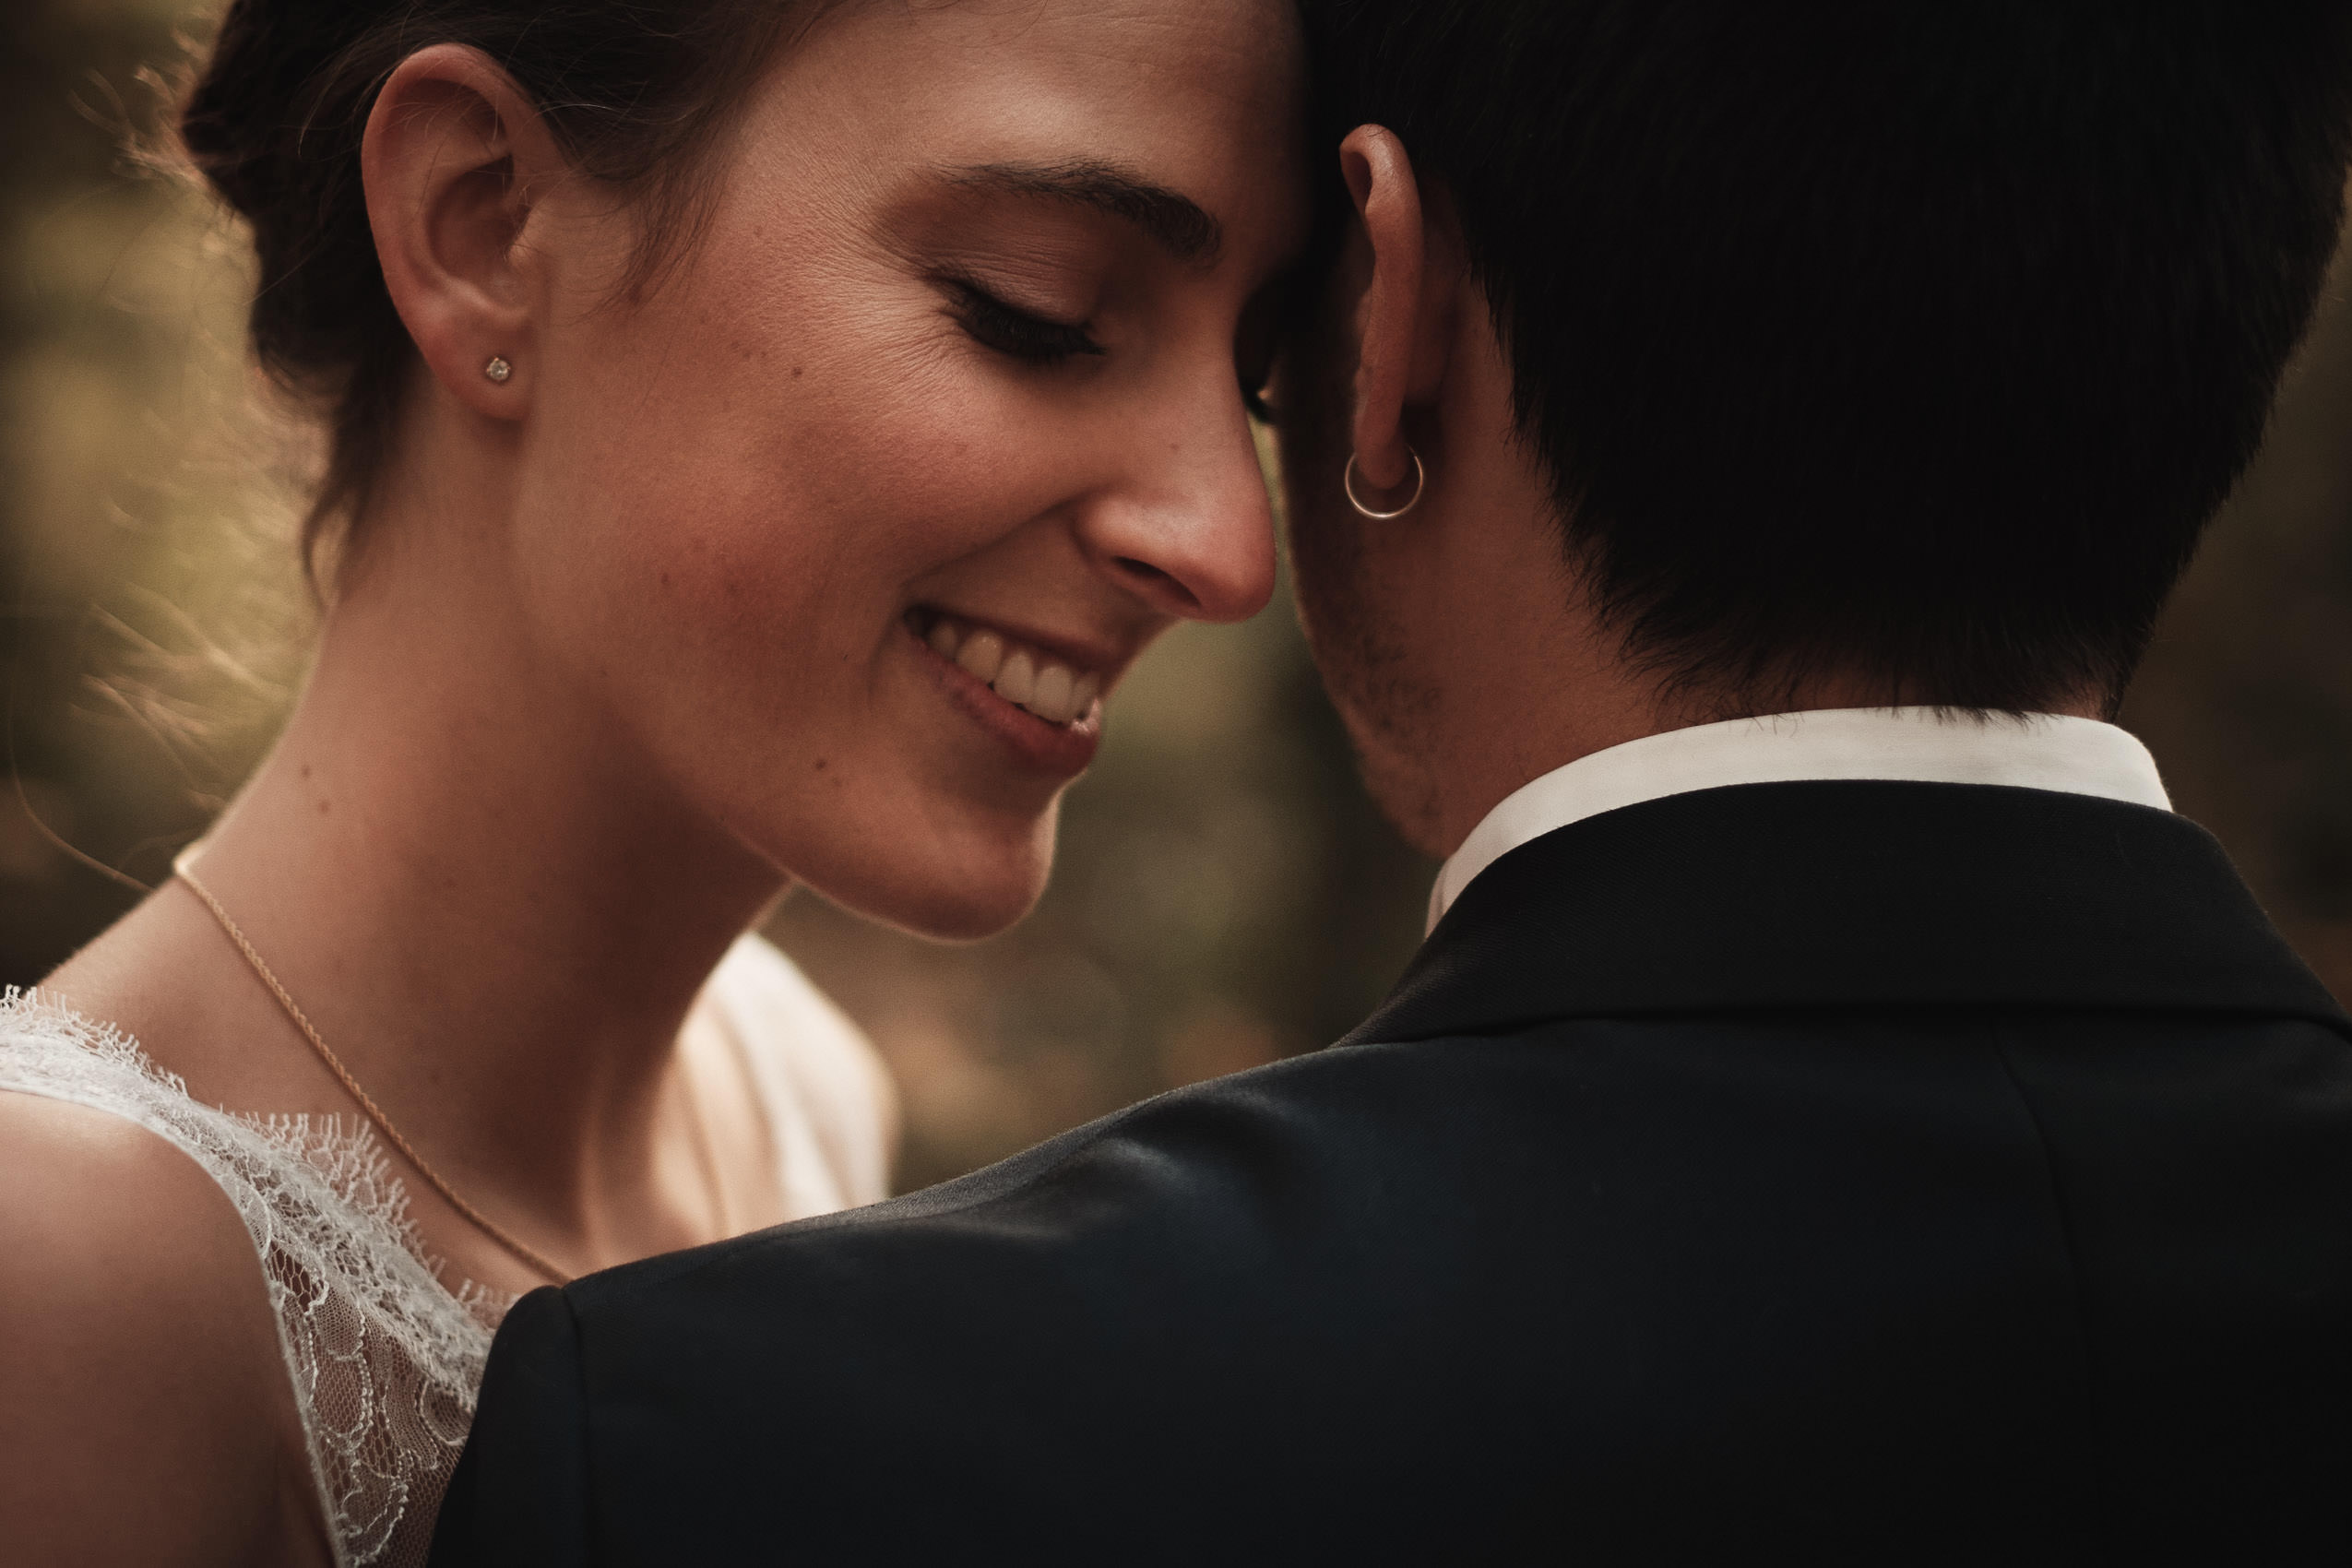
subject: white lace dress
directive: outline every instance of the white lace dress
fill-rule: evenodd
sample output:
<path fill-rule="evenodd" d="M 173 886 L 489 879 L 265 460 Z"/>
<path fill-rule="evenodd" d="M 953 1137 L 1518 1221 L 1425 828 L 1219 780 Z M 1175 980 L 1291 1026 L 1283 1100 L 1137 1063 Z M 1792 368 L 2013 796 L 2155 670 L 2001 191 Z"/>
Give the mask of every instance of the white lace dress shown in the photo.
<path fill-rule="evenodd" d="M 28 992 L 0 993 L 0 1087 L 76 1103 L 132 1120 L 183 1150 L 220 1186 L 245 1223 L 266 1279 L 338 1564 L 422 1564 L 440 1501 L 469 1426 L 493 1328 L 514 1298 L 463 1281 L 451 1288 L 427 1259 L 407 1218 L 407 1194 L 363 1119 L 244 1116 L 197 1103 L 128 1038 Z M 756 1084 L 773 1135 L 788 1212 L 798 1218 L 885 1197 L 891 1106 L 889 1085 L 863 1036 L 769 944 L 746 936 L 714 973 L 687 1028 L 723 1030 Z"/>

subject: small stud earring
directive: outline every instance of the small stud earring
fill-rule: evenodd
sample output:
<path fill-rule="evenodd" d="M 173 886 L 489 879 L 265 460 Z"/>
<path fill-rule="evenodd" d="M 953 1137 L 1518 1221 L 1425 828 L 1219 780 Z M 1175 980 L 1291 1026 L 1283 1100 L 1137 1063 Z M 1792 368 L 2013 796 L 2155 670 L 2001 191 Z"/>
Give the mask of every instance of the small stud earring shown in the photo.
<path fill-rule="evenodd" d="M 487 379 L 494 384 L 503 385 L 509 381 L 513 374 L 513 365 L 504 356 L 494 356 L 485 365 L 483 373 Z"/>

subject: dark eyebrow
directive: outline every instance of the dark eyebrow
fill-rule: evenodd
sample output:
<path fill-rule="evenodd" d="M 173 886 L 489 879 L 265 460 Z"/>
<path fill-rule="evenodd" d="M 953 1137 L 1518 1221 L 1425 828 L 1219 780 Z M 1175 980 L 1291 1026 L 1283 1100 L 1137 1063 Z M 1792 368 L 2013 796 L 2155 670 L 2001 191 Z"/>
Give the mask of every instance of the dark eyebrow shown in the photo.
<path fill-rule="evenodd" d="M 1137 177 L 1109 162 L 1079 160 L 1049 165 L 986 164 L 948 170 L 944 176 L 955 185 L 1016 196 L 1040 196 L 1084 205 L 1134 225 L 1182 262 L 1206 266 L 1214 262 L 1221 247 L 1222 232 L 1218 220 L 1183 195 Z"/>

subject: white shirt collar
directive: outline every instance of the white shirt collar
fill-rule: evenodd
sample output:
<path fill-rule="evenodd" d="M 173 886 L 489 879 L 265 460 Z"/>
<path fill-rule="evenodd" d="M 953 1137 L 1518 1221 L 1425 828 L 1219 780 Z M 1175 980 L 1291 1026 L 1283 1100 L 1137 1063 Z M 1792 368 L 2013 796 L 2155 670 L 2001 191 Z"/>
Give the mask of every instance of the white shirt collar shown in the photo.
<path fill-rule="evenodd" d="M 2116 726 L 2081 718 L 2037 714 L 2021 719 L 1915 707 L 1812 711 L 1730 720 L 1663 732 L 1593 753 L 1529 782 L 1495 806 L 1444 863 L 1430 897 L 1430 928 L 1479 873 L 1507 853 L 1557 828 L 1603 813 L 1680 793 L 1732 785 L 1814 780 L 1892 780 L 1998 785 L 2089 795 L 2169 811 L 2171 805 L 2151 755 L 2136 738 Z"/>

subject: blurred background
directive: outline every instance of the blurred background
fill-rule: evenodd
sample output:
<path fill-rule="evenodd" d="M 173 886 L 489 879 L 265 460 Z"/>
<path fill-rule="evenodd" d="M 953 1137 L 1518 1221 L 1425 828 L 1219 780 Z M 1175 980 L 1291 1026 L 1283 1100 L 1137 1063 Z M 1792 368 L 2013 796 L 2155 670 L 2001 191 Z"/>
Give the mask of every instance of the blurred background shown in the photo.
<path fill-rule="evenodd" d="M 7 639 L 0 809 L 0 984 L 31 983 L 137 899 L 99 866 L 154 884 L 266 746 L 302 672 L 310 611 L 290 540 L 304 453 L 246 369 L 241 339 L 246 273 L 237 233 L 196 194 L 125 156 L 214 6 L 183 0 L 10 0 L 0 19 L 0 628 Z M 1146 659 L 1122 694 L 1099 763 L 1069 796 L 1056 879 L 1035 916 L 1009 935 L 970 947 L 930 945 L 867 924 L 804 894 L 785 902 L 770 933 L 870 1031 L 899 1080 L 909 1123 L 897 1184 L 919 1188 L 1158 1090 L 1312 1049 L 1341 1035 L 1376 1004 L 1414 947 L 1431 869 L 1387 833 L 1357 788 L 1341 731 L 1314 683 L 1287 597 L 1245 627 L 1180 629 Z M 2290 937 L 2339 995 L 2352 1000 L 2352 267 L 2340 262 L 2330 301 L 2279 411 L 2266 453 L 2214 531 L 2133 692 L 2124 720 L 2152 746 L 2180 807 L 2220 836 Z"/>

